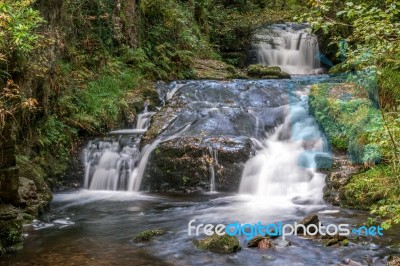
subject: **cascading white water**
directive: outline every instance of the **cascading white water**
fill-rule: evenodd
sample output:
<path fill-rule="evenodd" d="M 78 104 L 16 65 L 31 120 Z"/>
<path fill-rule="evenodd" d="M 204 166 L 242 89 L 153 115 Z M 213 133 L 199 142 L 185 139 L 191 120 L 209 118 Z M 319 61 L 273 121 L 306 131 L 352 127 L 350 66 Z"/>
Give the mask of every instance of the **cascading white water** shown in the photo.
<path fill-rule="evenodd" d="M 250 194 L 265 199 L 265 203 L 272 202 L 279 202 L 279 204 L 293 202 L 305 202 L 320 203 L 322 200 L 322 191 L 324 184 L 324 175 L 316 171 L 316 166 L 315 157 L 318 153 L 329 157 L 327 143 L 325 138 L 319 130 L 318 126 L 314 118 L 308 114 L 308 99 L 306 95 L 302 95 L 301 101 L 290 103 L 287 107 L 287 114 L 284 123 L 278 126 L 273 133 L 266 138 L 262 144 L 263 148 L 257 152 L 255 156 L 246 163 L 241 182 L 239 192 L 242 194 Z"/>
<path fill-rule="evenodd" d="M 154 139 L 153 143 L 148 145 L 143 149 L 140 161 L 138 165 L 134 170 L 130 176 L 129 179 L 128 191 L 139 191 L 141 184 L 142 179 L 147 165 L 148 159 L 151 153 L 157 146 L 160 142 L 172 140 L 178 137 L 189 128 L 190 124 L 186 124 L 183 128 L 179 130 L 174 134 L 170 136 L 166 137 L 160 136 L 155 140 Z"/>
<path fill-rule="evenodd" d="M 284 71 L 290 74 L 318 74 L 324 71 L 320 68 L 318 40 L 316 36 L 308 33 L 303 27 L 299 27 L 299 25 L 281 24 L 277 24 L 269 27 L 258 32 L 255 37 L 259 40 L 259 43 L 254 45 L 257 55 L 258 62 L 261 64 L 271 66 L 279 66 Z"/>
<path fill-rule="evenodd" d="M 110 134 L 119 136 L 119 139 L 108 141 L 89 142 L 85 150 L 85 173 L 84 188 L 92 190 L 128 190 L 130 187 L 129 181 L 132 174 L 135 170 L 141 156 L 139 148 L 141 135 L 146 131 L 150 124 L 150 120 L 154 112 L 149 112 L 147 107 L 148 103 L 146 102 L 144 112 L 138 115 L 137 121 L 135 129 L 128 129 L 112 131 Z M 122 135 L 129 135 L 133 138 L 128 140 L 128 144 L 121 140 Z"/>
<path fill-rule="evenodd" d="M 218 151 L 217 149 L 213 149 L 213 147 L 209 147 L 209 152 L 212 159 L 211 162 L 209 166 L 210 172 L 210 192 L 214 192 L 216 191 L 215 176 L 215 166 L 218 165 Z"/>

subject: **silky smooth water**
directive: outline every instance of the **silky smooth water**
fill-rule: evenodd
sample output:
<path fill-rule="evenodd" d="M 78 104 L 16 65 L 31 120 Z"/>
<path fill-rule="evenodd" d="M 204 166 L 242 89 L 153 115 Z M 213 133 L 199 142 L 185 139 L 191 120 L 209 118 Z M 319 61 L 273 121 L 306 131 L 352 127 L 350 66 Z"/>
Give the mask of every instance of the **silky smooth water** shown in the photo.
<path fill-rule="evenodd" d="M 259 63 L 270 66 L 279 66 L 281 69 L 290 74 L 319 74 L 323 72 L 321 68 L 319 57 L 319 47 L 317 37 L 307 31 L 307 25 L 292 24 L 275 24 L 263 29 L 259 30 L 255 37 L 258 39 L 258 43 L 254 44 L 254 48 L 257 52 L 257 58 Z"/>
<path fill-rule="evenodd" d="M 400 239 L 396 231 L 386 232 L 384 237 L 378 238 L 362 237 L 358 239 L 350 239 L 350 247 L 323 247 L 321 243 L 309 239 L 293 236 L 287 238 L 293 245 L 284 248 L 284 243 L 278 240 L 275 247 L 269 250 L 250 249 L 246 247 L 245 237 L 238 237 L 243 249 L 235 254 L 220 254 L 199 250 L 194 247 L 191 241 L 205 236 L 188 236 L 188 221 L 196 219 L 195 224 L 204 223 L 231 223 L 235 221 L 242 223 L 254 223 L 261 221 L 266 223 L 279 221 L 290 222 L 297 221 L 310 212 L 317 212 L 320 219 L 324 224 L 333 223 L 347 223 L 354 225 L 364 223 L 369 215 L 364 212 L 347 210 L 325 205 L 294 204 L 283 206 L 251 197 L 219 193 L 207 193 L 185 194 L 175 193 L 161 194 L 82 190 L 74 192 L 55 194 L 50 211 L 33 224 L 25 227 L 24 251 L 2 257 L 0 265 L 176 265 L 344 265 L 344 259 L 350 259 L 366 265 L 383 265 L 387 255 L 395 252 L 387 247 Z M 133 243 L 132 238 L 144 229 L 165 228 L 169 233 L 146 243 Z"/>

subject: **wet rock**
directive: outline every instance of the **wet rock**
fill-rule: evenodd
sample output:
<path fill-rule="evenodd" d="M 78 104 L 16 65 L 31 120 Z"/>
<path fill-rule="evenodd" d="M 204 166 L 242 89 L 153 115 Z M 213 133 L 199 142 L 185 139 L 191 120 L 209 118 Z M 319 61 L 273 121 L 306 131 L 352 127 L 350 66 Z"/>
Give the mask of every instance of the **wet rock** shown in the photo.
<path fill-rule="evenodd" d="M 166 234 L 166 231 L 163 229 L 149 229 L 151 230 L 146 230 L 140 233 L 133 238 L 133 241 L 138 242 L 140 242 L 149 241 L 155 237 L 160 236 Z"/>
<path fill-rule="evenodd" d="M 236 192 L 239 186 L 244 163 L 250 158 L 252 151 L 252 144 L 248 138 L 232 137 L 184 137 L 161 143 L 151 154 L 149 160 L 146 173 L 142 183 L 143 188 L 153 190 L 161 190 L 166 191 L 175 188 L 181 188 L 185 191 L 189 190 L 194 191 L 200 188 L 204 190 L 209 190 L 211 176 L 214 175 L 215 179 L 216 190 L 221 191 L 229 191 Z"/>
<path fill-rule="evenodd" d="M 388 260 L 386 265 L 389 266 L 400 266 L 400 257 L 398 256 L 389 256 Z"/>
<path fill-rule="evenodd" d="M 257 246 L 257 248 L 262 249 L 269 249 L 273 247 L 273 245 L 271 239 L 267 238 L 264 238 L 260 240 Z"/>
<path fill-rule="evenodd" d="M 322 242 L 325 247 L 334 246 L 348 246 L 349 244 L 349 242 L 346 236 L 343 236 L 338 234 L 334 236 L 332 236 L 326 235 L 322 237 Z"/>
<path fill-rule="evenodd" d="M 205 239 L 199 240 L 194 240 L 193 242 L 196 247 L 203 250 L 209 250 L 213 252 L 221 253 L 226 254 L 233 253 L 238 251 L 242 248 L 241 247 L 237 238 L 233 236 L 225 235 L 220 236 L 216 234 L 214 234 L 214 235 L 206 237 Z"/>
<path fill-rule="evenodd" d="M 278 124 L 282 122 L 287 112 L 288 96 L 282 94 L 282 81 L 268 81 L 264 80 L 250 82 L 246 81 L 228 81 L 224 82 L 208 81 L 199 82 L 195 81 L 175 82 L 168 84 L 159 83 L 157 89 L 166 104 L 152 117 L 150 127 L 142 138 L 141 147 L 152 143 L 156 140 L 160 142 L 151 153 L 141 183 L 141 190 L 162 191 L 195 191 L 199 189 L 208 190 L 215 184 L 216 191 L 238 192 L 244 163 L 255 154 L 253 138 L 259 139 L 264 138 L 265 131 L 272 130 Z"/>
<path fill-rule="evenodd" d="M 362 171 L 363 167 L 360 165 L 356 165 L 352 163 L 350 159 L 348 159 L 347 155 L 337 153 L 333 155 L 333 164 L 330 170 L 325 172 L 327 175 L 325 180 L 326 184 L 323 191 L 324 199 L 328 202 L 335 206 L 340 206 L 344 201 L 344 193 L 345 187 L 349 182 L 352 176 Z"/>
<path fill-rule="evenodd" d="M 250 65 L 247 69 L 247 75 L 250 77 L 254 78 L 271 79 L 289 79 L 291 78 L 289 74 L 285 72 L 282 71 L 279 67 L 273 66 L 266 66 L 258 64 L 254 64 L 256 65 Z"/>
<path fill-rule="evenodd" d="M 247 247 L 251 248 L 256 247 L 257 247 L 259 243 L 262 239 L 266 238 L 268 237 L 257 236 L 253 237 L 247 244 Z"/>
<path fill-rule="evenodd" d="M 297 223 L 303 225 L 307 228 L 310 225 L 316 225 L 318 228 L 320 222 L 318 216 L 314 213 L 312 213 L 308 215 L 301 221 Z M 297 232 L 298 235 L 305 234 L 305 233 L 302 227 L 298 227 Z M 314 233 L 316 231 L 311 228 L 307 231 L 310 231 L 310 233 Z"/>
<path fill-rule="evenodd" d="M 333 162 L 332 157 L 325 154 L 317 154 L 314 159 L 315 159 L 316 167 L 318 169 L 330 169 L 332 166 Z"/>

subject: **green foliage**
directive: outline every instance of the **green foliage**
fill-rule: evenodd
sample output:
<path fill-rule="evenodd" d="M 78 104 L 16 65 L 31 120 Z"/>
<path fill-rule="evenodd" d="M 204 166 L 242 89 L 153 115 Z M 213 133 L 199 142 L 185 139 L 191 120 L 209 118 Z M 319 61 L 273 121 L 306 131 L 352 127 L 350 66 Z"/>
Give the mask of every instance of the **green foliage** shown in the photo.
<path fill-rule="evenodd" d="M 370 100 L 365 93 L 358 95 L 362 89 L 353 84 L 348 84 L 344 83 L 339 85 L 331 84 L 321 84 L 313 86 L 310 98 L 310 105 L 314 112 L 315 117 L 322 126 L 333 147 L 342 150 L 347 150 L 353 161 L 357 163 L 372 164 L 379 162 L 381 157 L 379 148 L 373 148 L 374 139 L 375 134 L 382 134 L 383 129 L 381 116 L 378 109 L 374 108 Z"/>
<path fill-rule="evenodd" d="M 346 60 L 343 65 L 351 67 L 363 67 L 373 65 L 380 66 L 390 64 L 396 69 L 400 69 L 400 62 L 399 58 L 400 50 L 400 26 L 399 13 L 400 1 L 396 0 L 374 1 L 350 1 L 328 0 L 307 0 L 310 7 L 309 11 L 302 15 L 300 19 L 309 22 L 314 30 L 322 29 L 326 33 L 331 32 L 331 45 L 338 46 L 338 56 L 345 56 Z"/>
<path fill-rule="evenodd" d="M 264 9 L 257 5 L 253 5 L 250 0 L 247 5 L 237 5 L 228 1 L 218 4 L 218 0 L 217 3 L 209 8 L 208 22 L 210 30 L 210 40 L 224 57 L 227 62 L 236 66 L 243 67 L 247 52 L 251 46 L 254 32 L 259 27 L 270 23 L 283 22 L 291 17 L 291 10 L 269 9 Z"/>
<path fill-rule="evenodd" d="M 358 174 L 352 177 L 351 181 L 345 187 L 344 197 L 346 206 L 354 207 L 369 210 L 374 214 L 381 218 L 381 224 L 384 229 L 388 229 L 394 224 L 400 223 L 400 191 L 399 186 L 393 184 L 398 184 L 398 174 L 394 173 L 390 167 L 382 164 L 381 166 L 375 167 L 363 173 Z M 369 222 L 372 223 L 377 223 L 376 218 Z"/>
<path fill-rule="evenodd" d="M 207 54 L 210 49 L 204 37 L 201 33 L 200 27 L 197 24 L 192 12 L 194 6 L 189 3 L 185 4 L 174 0 L 160 1 L 162 0 L 145 0 L 140 2 L 140 8 L 143 18 L 143 23 L 142 27 L 146 30 L 143 36 L 142 48 L 148 58 L 154 65 L 153 77 L 157 79 L 186 78 L 192 76 L 191 69 L 192 62 L 195 55 Z"/>
<path fill-rule="evenodd" d="M 92 51 L 110 52 L 114 46 L 113 39 L 113 11 L 115 7 L 114 1 L 110 0 L 70 0 L 68 4 L 68 8 L 67 10 L 68 14 L 72 19 L 71 23 L 68 27 L 74 27 L 70 31 L 76 46 L 87 51 L 94 52 Z"/>
<path fill-rule="evenodd" d="M 379 77 L 379 91 L 380 105 L 384 110 L 391 111 L 400 111 L 400 71 L 393 69 L 389 67 L 386 67 L 381 70 L 381 74 Z"/>
<path fill-rule="evenodd" d="M 110 129 L 116 126 L 121 119 L 123 113 L 128 107 L 125 97 L 126 93 L 135 87 L 139 78 L 138 74 L 121 66 L 115 66 L 114 73 L 110 72 L 110 68 L 103 70 L 98 78 L 91 81 L 87 81 L 87 85 L 82 88 L 75 87 L 63 93 L 58 102 L 57 112 L 67 124 L 82 131 L 91 132 L 96 132 Z"/>
<path fill-rule="evenodd" d="M 34 50 L 37 45 L 38 39 L 41 37 L 33 31 L 44 22 L 38 11 L 33 9 L 31 5 L 36 1 L 32 0 L 17 0 L 15 1 L 0 1 L 0 63 L 4 63 L 11 59 L 14 54 L 25 55 Z"/>
<path fill-rule="evenodd" d="M 191 179 L 187 176 L 183 176 L 182 178 L 182 182 L 185 187 L 189 182 L 190 180 Z"/>

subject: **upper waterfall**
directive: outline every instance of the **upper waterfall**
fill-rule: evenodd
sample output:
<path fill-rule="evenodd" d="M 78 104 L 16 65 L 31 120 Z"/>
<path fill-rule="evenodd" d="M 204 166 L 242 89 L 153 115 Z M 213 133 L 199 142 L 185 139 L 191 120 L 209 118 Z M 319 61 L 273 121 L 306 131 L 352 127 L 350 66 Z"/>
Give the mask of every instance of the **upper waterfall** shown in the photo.
<path fill-rule="evenodd" d="M 271 66 L 278 66 L 284 71 L 290 74 L 318 74 L 324 72 L 320 65 L 319 56 L 319 48 L 318 41 L 316 36 L 307 32 L 305 25 L 292 23 L 290 24 L 275 24 L 259 30 L 255 35 L 257 43 L 253 45 L 253 50 L 258 63 Z"/>

